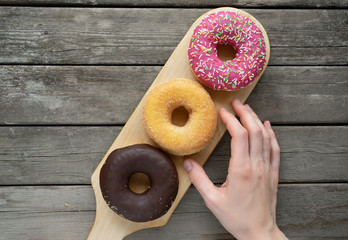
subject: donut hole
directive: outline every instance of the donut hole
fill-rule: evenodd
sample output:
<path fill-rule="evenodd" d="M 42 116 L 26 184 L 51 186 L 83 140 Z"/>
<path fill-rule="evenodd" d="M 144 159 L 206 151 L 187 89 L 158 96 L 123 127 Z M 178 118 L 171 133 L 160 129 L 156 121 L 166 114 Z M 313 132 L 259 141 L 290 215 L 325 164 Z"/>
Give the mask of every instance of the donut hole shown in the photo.
<path fill-rule="evenodd" d="M 227 44 L 221 44 L 217 46 L 217 55 L 220 60 L 224 61 L 233 60 L 236 56 L 237 51 L 236 50 L 234 46 L 226 43 Z"/>
<path fill-rule="evenodd" d="M 172 124 L 177 125 L 175 126 L 181 127 L 185 126 L 189 118 L 189 114 L 188 110 L 184 107 L 182 106 L 178 106 L 180 107 L 175 108 L 172 113 L 171 118 L 171 120 Z"/>
<path fill-rule="evenodd" d="M 138 172 L 140 173 L 135 173 L 130 176 L 129 181 L 129 187 L 132 192 L 139 194 L 141 194 L 147 191 L 150 187 L 150 180 L 148 176 L 146 174 L 142 173 Z"/>

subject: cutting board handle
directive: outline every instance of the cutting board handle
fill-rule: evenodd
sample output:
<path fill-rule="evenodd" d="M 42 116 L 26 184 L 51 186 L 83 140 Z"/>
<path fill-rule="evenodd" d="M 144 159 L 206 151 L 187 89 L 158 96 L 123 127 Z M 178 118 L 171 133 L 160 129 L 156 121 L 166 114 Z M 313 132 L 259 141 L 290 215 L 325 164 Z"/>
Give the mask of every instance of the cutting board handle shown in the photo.
<path fill-rule="evenodd" d="M 99 239 L 108 240 L 121 240 L 126 236 L 135 231 L 134 226 L 133 226 L 129 224 L 125 224 L 125 220 L 124 220 L 120 217 L 113 218 L 112 228 L 108 227 L 109 225 L 104 223 L 106 222 L 99 218 L 101 217 L 96 216 L 94 224 L 92 229 L 87 239 L 88 240 L 101 240 Z M 109 220 L 111 219 L 106 219 Z"/>

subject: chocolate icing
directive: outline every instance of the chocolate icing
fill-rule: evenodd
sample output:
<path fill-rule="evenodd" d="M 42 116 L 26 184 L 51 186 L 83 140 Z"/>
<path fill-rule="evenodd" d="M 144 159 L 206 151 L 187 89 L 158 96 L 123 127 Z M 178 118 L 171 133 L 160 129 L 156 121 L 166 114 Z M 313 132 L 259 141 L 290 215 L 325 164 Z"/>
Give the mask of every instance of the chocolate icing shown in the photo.
<path fill-rule="evenodd" d="M 139 222 L 144 222 L 156 219 L 165 214 L 170 208 L 176 197 L 178 190 L 178 174 L 174 164 L 167 155 L 158 149 L 148 144 L 138 144 L 114 150 L 108 157 L 101 169 L 100 174 L 100 187 L 105 201 L 111 209 L 121 216 L 132 221 Z M 150 188 L 141 194 L 135 193 L 129 188 L 129 178 L 135 173 L 144 173 L 150 178 Z"/>

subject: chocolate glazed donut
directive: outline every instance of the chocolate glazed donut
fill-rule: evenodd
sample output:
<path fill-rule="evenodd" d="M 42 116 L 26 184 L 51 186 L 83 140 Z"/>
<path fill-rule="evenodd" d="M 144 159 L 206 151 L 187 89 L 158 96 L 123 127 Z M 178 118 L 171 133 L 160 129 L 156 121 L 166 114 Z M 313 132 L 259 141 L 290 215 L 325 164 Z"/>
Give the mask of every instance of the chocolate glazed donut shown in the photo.
<path fill-rule="evenodd" d="M 174 164 L 165 153 L 150 145 L 146 144 L 138 144 L 114 150 L 108 157 L 101 169 L 100 174 L 100 185 L 103 197 L 106 202 L 111 209 L 121 216 L 129 220 L 137 222 L 144 222 L 153 220 L 158 218 L 165 214 L 170 208 L 176 197 L 178 190 L 178 174 Z M 136 173 L 144 173 L 150 178 L 150 187 L 144 192 L 140 194 L 133 192 L 129 187 L 129 178 Z"/>

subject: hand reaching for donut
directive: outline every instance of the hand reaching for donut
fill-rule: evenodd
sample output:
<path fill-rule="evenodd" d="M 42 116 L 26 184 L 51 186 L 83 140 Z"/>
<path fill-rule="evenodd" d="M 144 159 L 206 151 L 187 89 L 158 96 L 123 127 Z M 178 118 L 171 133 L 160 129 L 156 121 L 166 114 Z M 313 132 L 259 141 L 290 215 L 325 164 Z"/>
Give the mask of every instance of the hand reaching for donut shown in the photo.
<path fill-rule="evenodd" d="M 226 180 L 221 187 L 216 187 L 210 180 L 200 165 L 194 161 L 189 159 L 184 161 L 184 166 L 192 182 L 203 198 L 207 206 L 217 218 L 227 231 L 239 239 L 287 239 L 284 234 L 280 231 L 276 223 L 276 206 L 280 156 L 279 147 L 274 133 L 268 121 L 262 123 L 249 105 L 244 105 L 236 98 L 232 103 L 233 109 L 240 118 L 241 124 L 236 117 L 224 109 L 220 109 L 219 113 L 222 120 L 232 137 L 231 144 L 231 156 Z"/>

